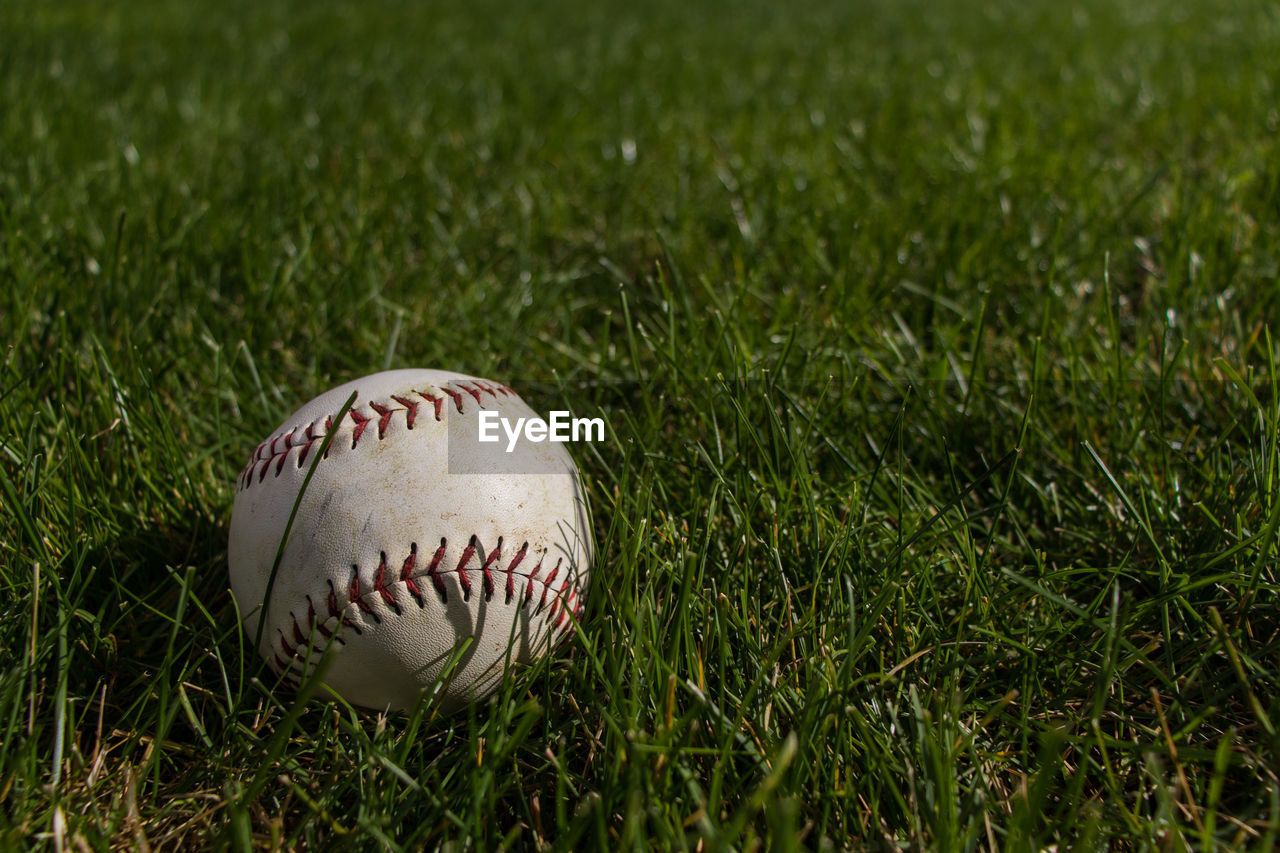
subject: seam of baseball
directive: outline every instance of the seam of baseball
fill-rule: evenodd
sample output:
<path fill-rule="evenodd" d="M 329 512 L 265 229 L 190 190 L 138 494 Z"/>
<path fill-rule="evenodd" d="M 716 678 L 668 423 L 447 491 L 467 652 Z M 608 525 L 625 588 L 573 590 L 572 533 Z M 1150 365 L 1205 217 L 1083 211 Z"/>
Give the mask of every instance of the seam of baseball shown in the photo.
<path fill-rule="evenodd" d="M 457 412 L 463 415 L 463 394 L 469 394 L 481 406 L 481 393 L 494 397 L 516 395 L 509 387 L 486 380 L 469 379 L 450 381 L 439 386 L 428 385 L 422 390 L 411 390 L 405 394 L 371 399 L 350 409 L 346 417 L 350 418 L 352 438 L 351 449 L 355 450 L 372 426 L 379 441 L 385 437 L 393 415 L 402 412 L 406 413 L 407 428 L 413 430 L 419 408 L 423 402 L 430 403 L 436 421 L 440 421 L 446 400 L 451 400 Z M 257 446 L 237 478 L 237 490 L 242 491 L 265 479 L 269 470 L 279 478 L 290 453 L 297 448 L 302 448 L 297 455 L 297 468 L 303 466 L 313 447 L 322 442 L 330 430 L 342 428 L 345 418 L 334 427 L 331 414 L 301 427 L 296 427 L 278 432 Z M 414 394 L 421 400 L 412 399 Z"/>
<path fill-rule="evenodd" d="M 478 548 L 477 536 L 472 535 L 456 567 L 445 569 L 438 568 L 447 544 L 444 537 L 426 569 L 405 574 L 388 582 L 382 577 L 387 569 L 386 553 L 382 552 L 373 585 L 361 584 L 359 566 L 352 566 L 353 574 L 344 604 L 338 605 L 339 591 L 334 581 L 329 579 L 330 592 L 320 607 L 307 595 L 308 610 L 302 618 L 290 610 L 291 624 L 285 628 L 277 628 L 277 641 L 272 644 L 271 662 L 278 674 L 293 670 L 294 663 L 306 667 L 306 661 L 320 646 L 314 642 L 317 633 L 324 644 L 332 638 L 344 642 L 329 625 L 336 621 L 360 634 L 377 627 L 385 619 L 402 615 L 402 608 L 392 590 L 405 589 L 421 611 L 426 608 L 425 599 L 430 595 L 446 605 L 449 599 L 441 578 L 446 575 L 457 575 L 465 601 L 470 601 L 472 582 L 468 575 L 481 574 L 481 596 L 489 602 L 497 592 L 491 575 L 500 574 L 506 578 L 502 593 L 508 603 L 520 597 L 522 608 L 534 601 L 533 584 L 540 584 L 542 592 L 534 606 L 535 614 L 550 605 L 547 619 L 552 622 L 552 631 L 564 631 L 573 624 L 566 616 L 578 617 L 583 609 L 583 594 L 577 582 L 578 573 L 571 569 L 565 573 L 565 581 L 548 597 L 565 559 L 560 557 L 547 573 L 539 578 L 546 552 L 530 572 L 515 571 L 529 550 L 528 542 L 524 543 L 505 568 L 492 566 L 501 558 L 502 537 L 480 566 L 469 565 Z M 372 616 L 374 624 L 370 626 L 364 615 L 359 617 L 363 627 L 350 618 L 353 613 Z M 419 590 L 415 581 L 430 579 L 431 591 Z M 515 593 L 514 586 L 517 576 L 525 581 L 523 593 Z M 416 560 L 417 544 L 413 542 L 408 560 Z M 380 617 L 376 609 L 384 610 Z"/>

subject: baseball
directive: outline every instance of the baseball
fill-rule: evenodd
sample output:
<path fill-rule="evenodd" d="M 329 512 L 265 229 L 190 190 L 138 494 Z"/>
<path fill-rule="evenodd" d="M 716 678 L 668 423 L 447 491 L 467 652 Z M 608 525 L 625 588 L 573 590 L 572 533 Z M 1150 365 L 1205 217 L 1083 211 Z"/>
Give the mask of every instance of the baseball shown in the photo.
<path fill-rule="evenodd" d="M 296 685 L 332 650 L 323 685 L 353 704 L 381 710 L 408 710 L 440 682 L 442 707 L 452 711 L 495 690 L 512 663 L 529 663 L 568 634 L 583 605 L 591 557 L 588 515 L 576 468 L 563 444 L 519 442 L 513 447 L 477 441 L 480 411 L 495 411 L 506 419 L 537 417 L 514 391 L 497 383 L 444 370 L 385 371 L 337 387 L 303 405 L 255 450 L 238 478 L 230 529 L 228 558 L 231 588 L 250 642 L 261 632 L 258 651 L 282 679 Z M 303 492 L 269 593 L 273 565 L 299 493 Z M 336 424 L 334 419 L 354 391 L 352 407 Z M 334 434 L 323 457 L 316 460 L 330 431 Z"/>

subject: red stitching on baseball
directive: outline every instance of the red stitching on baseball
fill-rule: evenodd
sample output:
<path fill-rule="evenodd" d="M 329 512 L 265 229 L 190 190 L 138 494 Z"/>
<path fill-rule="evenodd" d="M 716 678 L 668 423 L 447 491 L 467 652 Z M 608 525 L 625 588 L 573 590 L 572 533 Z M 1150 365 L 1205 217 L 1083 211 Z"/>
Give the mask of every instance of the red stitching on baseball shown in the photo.
<path fill-rule="evenodd" d="M 447 604 L 448 600 L 447 592 L 447 588 L 437 571 L 445 553 L 447 543 L 445 538 L 442 538 L 439 548 L 436 551 L 426 573 L 430 578 L 443 603 Z"/>
<path fill-rule="evenodd" d="M 536 579 L 541 568 L 541 560 L 527 577 L 525 592 L 525 601 L 526 605 L 532 599 L 533 591 L 533 583 Z"/>
<path fill-rule="evenodd" d="M 422 595 L 420 590 L 414 579 L 412 572 L 416 562 L 417 550 L 416 542 L 411 544 L 410 552 L 403 564 L 400 576 L 400 582 L 405 584 L 410 593 L 414 598 L 419 607 L 424 607 Z"/>
<path fill-rule="evenodd" d="M 543 583 L 543 592 L 538 607 L 539 611 L 547 604 L 547 592 L 558 573 L 562 561 L 558 559 L 556 564 L 551 571 Z"/>
<path fill-rule="evenodd" d="M 512 561 L 505 570 L 507 578 L 505 592 L 505 602 L 509 604 L 514 595 L 514 587 L 515 569 L 520 564 L 528 550 L 528 542 L 526 541 L 515 555 Z"/>
<path fill-rule="evenodd" d="M 314 443 L 318 440 L 318 436 L 314 435 L 314 423 L 307 426 L 304 434 L 306 439 L 298 456 L 298 468 L 302 467 Z"/>
<path fill-rule="evenodd" d="M 441 415 L 443 402 L 443 398 L 423 392 L 416 392 L 433 405 L 435 421 L 441 420 Z"/>
<path fill-rule="evenodd" d="M 349 603 L 354 603 L 360 611 L 374 615 L 376 619 L 372 606 L 367 602 L 361 592 L 358 566 L 352 565 L 352 578 L 349 585 L 348 592 L 348 599 Z"/>
<path fill-rule="evenodd" d="M 419 403 L 406 397 L 393 395 L 392 399 L 404 406 L 406 410 L 406 421 L 407 429 L 412 430 L 415 424 L 416 414 Z"/>
<path fill-rule="evenodd" d="M 332 580 L 328 580 L 329 588 L 329 593 L 327 597 L 327 607 L 330 618 L 340 618 L 342 614 L 342 610 L 338 607 L 336 597 L 336 590 Z"/>
<path fill-rule="evenodd" d="M 276 434 L 256 447 L 239 475 L 238 488 L 242 490 L 263 481 L 272 469 L 277 477 L 282 473 L 289 453 L 298 447 L 297 468 L 303 467 L 314 445 L 334 429 L 331 416 L 325 416 L 322 432 L 318 420 L 303 427 L 295 426 L 284 432 Z M 407 395 L 391 395 L 388 399 L 399 406 L 393 406 L 385 400 L 370 400 L 365 405 L 375 413 L 370 415 L 356 406 L 349 410 L 352 425 L 351 448 L 357 448 L 370 422 L 377 418 L 377 439 L 382 440 L 388 435 L 394 414 L 404 411 L 408 430 L 414 428 L 420 403 Z M 466 381 L 458 380 L 449 382 L 432 392 L 424 390 L 411 392 L 432 404 L 435 419 L 440 422 L 446 399 L 450 399 L 459 414 L 464 414 L 463 392 L 470 394 L 480 404 L 482 392 L 497 398 L 499 394 L 514 396 L 516 392 L 499 384 L 476 380 Z"/>
<path fill-rule="evenodd" d="M 348 413 L 355 425 L 353 430 L 351 448 L 355 449 L 369 421 L 372 420 L 372 416 L 361 415 L 358 410 L 353 407 Z"/>
<path fill-rule="evenodd" d="M 295 430 L 291 430 L 283 436 L 283 440 L 285 448 L 285 452 L 278 454 L 278 460 L 275 473 L 278 477 L 282 469 L 287 456 L 287 452 L 291 444 L 291 440 Z M 274 448 L 274 440 L 273 445 Z"/>
<path fill-rule="evenodd" d="M 386 566 L 387 559 L 385 552 L 381 552 L 379 564 L 377 568 L 374 583 L 374 590 L 380 594 L 385 602 L 398 614 L 402 611 L 394 596 L 387 588 L 385 584 Z"/>
<path fill-rule="evenodd" d="M 572 619 L 567 620 L 564 629 L 566 630 L 571 627 L 574 622 L 578 620 L 582 607 L 582 601 L 576 586 L 569 589 L 568 596 L 566 599 L 566 610 L 572 615 Z"/>
<path fill-rule="evenodd" d="M 342 641 L 326 623 L 335 620 L 359 634 L 363 631 L 348 615 L 354 606 L 355 611 L 369 616 L 379 625 L 382 620 L 370 601 L 379 599 L 399 614 L 403 612 L 391 589 L 397 584 L 403 584 L 421 608 L 425 606 L 417 580 L 425 576 L 430 578 L 443 603 L 448 604 L 447 588 L 441 576 L 454 573 L 465 592 L 473 587 L 468 573 L 480 571 L 487 601 L 493 594 L 492 567 L 500 561 L 502 537 L 480 566 L 468 566 L 480 546 L 477 535 L 470 538 L 456 569 L 439 571 L 447 548 L 447 540 L 443 538 L 426 569 L 414 574 L 417 563 L 417 544 L 412 542 L 398 579 L 389 581 L 386 575 L 387 553 L 382 552 L 370 587 L 362 588 L 358 566 L 353 565 L 352 579 L 346 589 L 347 601 L 340 606 L 334 582 L 330 579 L 326 601 L 327 619 L 321 620 L 309 595 L 307 615 L 301 620 L 293 612 L 291 630 L 280 630 L 280 644 L 288 659 L 282 659 L 279 650 L 273 653 L 276 672 L 283 674 L 297 666 L 304 666 L 312 651 L 306 639 L 312 631 L 318 631 L 325 641 Z M 551 586 L 560 573 L 564 558 L 558 558 L 555 567 L 543 578 L 538 578 L 543 565 L 539 562 L 527 574 L 515 571 L 528 553 L 529 543 L 525 542 L 502 571 L 507 575 L 507 603 L 513 598 L 516 574 L 526 579 L 523 607 L 533 602 L 534 584 L 542 585 L 542 592 L 533 612 L 541 612 L 551 596 L 551 606 L 545 620 L 551 631 L 563 631 L 570 613 L 575 619 L 582 610 L 582 598 L 571 574 L 566 574 L 564 583 L 556 590 Z M 290 644 L 286 638 L 290 632 L 296 643 Z"/>
<path fill-rule="evenodd" d="M 487 381 L 475 381 L 472 384 L 487 393 L 496 398 L 500 394 L 507 396 L 511 396 L 515 392 L 506 386 L 500 384 Z"/>
<path fill-rule="evenodd" d="M 500 556 L 503 539 L 500 535 L 498 539 L 496 547 L 489 553 L 482 566 L 482 581 L 485 599 L 487 601 L 491 600 L 494 592 L 494 584 L 490 570 L 492 565 Z"/>
<path fill-rule="evenodd" d="M 392 412 L 397 410 L 393 409 L 389 406 L 379 404 L 371 401 L 368 405 L 379 415 L 378 430 L 378 437 L 380 440 L 385 438 L 387 429 L 390 423 Z"/>
<path fill-rule="evenodd" d="M 471 590 L 471 582 L 469 577 L 463 569 L 474 555 L 477 543 L 477 538 L 473 533 L 467 546 L 464 550 L 455 571 L 458 575 L 459 581 L 463 589 L 463 597 L 464 601 L 469 601 Z"/>

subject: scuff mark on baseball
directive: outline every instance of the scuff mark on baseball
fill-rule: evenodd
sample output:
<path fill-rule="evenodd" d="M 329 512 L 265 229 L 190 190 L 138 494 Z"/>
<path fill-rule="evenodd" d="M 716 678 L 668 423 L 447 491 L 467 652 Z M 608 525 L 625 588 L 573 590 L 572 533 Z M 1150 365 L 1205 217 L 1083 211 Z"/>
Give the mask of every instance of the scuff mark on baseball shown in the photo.
<path fill-rule="evenodd" d="M 512 454 L 499 444 L 478 442 L 478 412 L 490 408 L 511 419 L 536 416 L 514 391 L 494 382 L 444 370 L 385 371 L 336 387 L 301 407 L 254 451 L 238 479 L 230 530 L 228 558 L 232 591 L 251 642 L 263 618 L 260 653 L 285 680 L 295 684 L 314 669 L 327 649 L 335 651 L 323 684 L 352 703 L 375 709 L 407 710 L 438 683 L 449 660 L 471 640 L 443 687 L 442 706 L 451 711 L 493 692 L 513 663 L 530 663 L 570 632 L 583 607 L 592 555 L 588 512 L 576 467 L 563 444 L 522 442 Z M 313 461 L 316 470 L 300 502 L 268 600 L 268 578 L 292 509 Z M 336 424 L 334 418 L 354 390 L 351 410 Z M 324 458 L 315 461 L 330 430 L 335 433 Z"/>

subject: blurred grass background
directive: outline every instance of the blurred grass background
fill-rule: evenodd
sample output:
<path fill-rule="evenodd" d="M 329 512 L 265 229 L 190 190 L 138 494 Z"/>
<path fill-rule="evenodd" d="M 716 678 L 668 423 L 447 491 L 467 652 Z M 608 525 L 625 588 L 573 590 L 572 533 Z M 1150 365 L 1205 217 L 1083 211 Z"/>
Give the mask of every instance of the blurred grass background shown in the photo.
<path fill-rule="evenodd" d="M 1271 848 L 1280 824 L 1278 675 L 1276 289 L 1280 255 L 1280 17 L 1268 2 L 816 2 L 798 10 L 765 3 L 433 3 L 18 3 L 0 6 L 0 319 L 6 343 L 0 385 L 0 844 L 72 848 L 701 848 Z M 577 450 L 596 510 L 596 583 L 576 642 L 459 718 L 378 716 L 332 705 L 297 707 L 244 646 L 227 592 L 225 545 L 235 474 L 256 443 L 302 402 L 339 381 L 401 365 L 448 368 L 507 381 L 539 407 L 607 417 L 612 440 Z"/>

